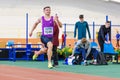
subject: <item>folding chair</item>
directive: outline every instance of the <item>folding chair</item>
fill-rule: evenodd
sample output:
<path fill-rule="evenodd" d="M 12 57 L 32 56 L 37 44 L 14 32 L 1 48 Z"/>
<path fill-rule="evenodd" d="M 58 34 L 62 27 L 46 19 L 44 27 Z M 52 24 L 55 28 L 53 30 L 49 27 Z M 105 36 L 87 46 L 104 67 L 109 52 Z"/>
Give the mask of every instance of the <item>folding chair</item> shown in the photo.
<path fill-rule="evenodd" d="M 9 48 L 14 46 L 14 41 L 12 40 L 8 40 L 7 45 Z"/>
<path fill-rule="evenodd" d="M 116 57 L 116 63 L 118 63 L 118 52 L 116 52 L 115 53 L 114 48 L 112 44 L 113 43 L 108 44 L 104 43 L 104 51 L 103 52 L 105 55 L 106 58 L 106 55 L 115 55 Z"/>

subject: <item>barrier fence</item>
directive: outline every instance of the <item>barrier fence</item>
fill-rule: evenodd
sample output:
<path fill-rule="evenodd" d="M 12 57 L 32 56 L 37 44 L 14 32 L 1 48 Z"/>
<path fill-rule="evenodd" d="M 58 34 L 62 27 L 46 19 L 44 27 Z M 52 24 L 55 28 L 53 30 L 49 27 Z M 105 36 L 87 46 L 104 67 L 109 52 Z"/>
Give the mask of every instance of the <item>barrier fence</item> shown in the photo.
<path fill-rule="evenodd" d="M 74 39 L 74 30 L 75 24 L 63 24 L 64 28 L 64 36 L 65 34 L 68 36 L 65 36 L 65 47 L 67 43 L 66 42 L 67 39 Z M 94 20 L 92 24 L 89 24 L 90 33 L 91 35 L 91 39 L 94 41 L 92 42 L 96 41 L 98 34 L 99 29 L 101 25 L 105 25 L 103 24 L 95 24 Z M 116 25 L 112 24 L 112 20 L 111 23 L 111 38 L 114 45 L 115 45 L 116 41 L 115 43 L 116 39 L 117 30 L 118 32 L 120 29 L 120 25 Z M 87 39 L 88 37 L 88 32 L 87 34 Z"/>

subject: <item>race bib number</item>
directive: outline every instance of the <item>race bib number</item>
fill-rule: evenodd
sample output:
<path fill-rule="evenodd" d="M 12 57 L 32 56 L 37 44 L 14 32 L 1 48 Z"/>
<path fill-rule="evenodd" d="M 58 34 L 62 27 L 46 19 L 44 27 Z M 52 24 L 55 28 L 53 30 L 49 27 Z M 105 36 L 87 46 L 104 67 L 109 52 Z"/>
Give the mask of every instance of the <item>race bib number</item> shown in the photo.
<path fill-rule="evenodd" d="M 53 27 L 44 27 L 44 35 L 53 35 Z"/>

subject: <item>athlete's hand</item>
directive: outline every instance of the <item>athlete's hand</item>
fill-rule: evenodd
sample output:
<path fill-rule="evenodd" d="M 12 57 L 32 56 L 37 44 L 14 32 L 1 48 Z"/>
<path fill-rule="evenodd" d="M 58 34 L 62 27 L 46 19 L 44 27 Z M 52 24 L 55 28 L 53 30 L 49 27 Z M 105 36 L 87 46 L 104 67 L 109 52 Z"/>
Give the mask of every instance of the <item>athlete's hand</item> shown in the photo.
<path fill-rule="evenodd" d="M 29 34 L 30 38 L 32 36 L 32 32 L 30 32 Z"/>
<path fill-rule="evenodd" d="M 74 39 L 74 43 L 78 41 L 75 37 Z"/>
<path fill-rule="evenodd" d="M 110 41 L 108 41 L 108 44 L 110 44 Z"/>
<path fill-rule="evenodd" d="M 92 39 L 89 39 L 89 42 L 92 42 Z"/>
<path fill-rule="evenodd" d="M 104 42 L 107 44 L 107 41 Z"/>
<path fill-rule="evenodd" d="M 57 14 L 55 14 L 54 19 L 56 21 L 58 21 L 58 17 Z"/>

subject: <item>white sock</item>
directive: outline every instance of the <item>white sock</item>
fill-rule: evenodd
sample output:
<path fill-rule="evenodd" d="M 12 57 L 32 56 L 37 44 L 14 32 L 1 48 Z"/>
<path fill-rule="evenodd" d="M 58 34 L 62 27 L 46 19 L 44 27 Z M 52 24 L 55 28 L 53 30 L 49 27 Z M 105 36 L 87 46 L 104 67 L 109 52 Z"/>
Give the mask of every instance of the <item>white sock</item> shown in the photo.
<path fill-rule="evenodd" d="M 87 62 L 85 59 L 84 62 Z"/>
<path fill-rule="evenodd" d="M 96 58 L 95 60 L 94 58 L 94 62 L 97 62 Z"/>

